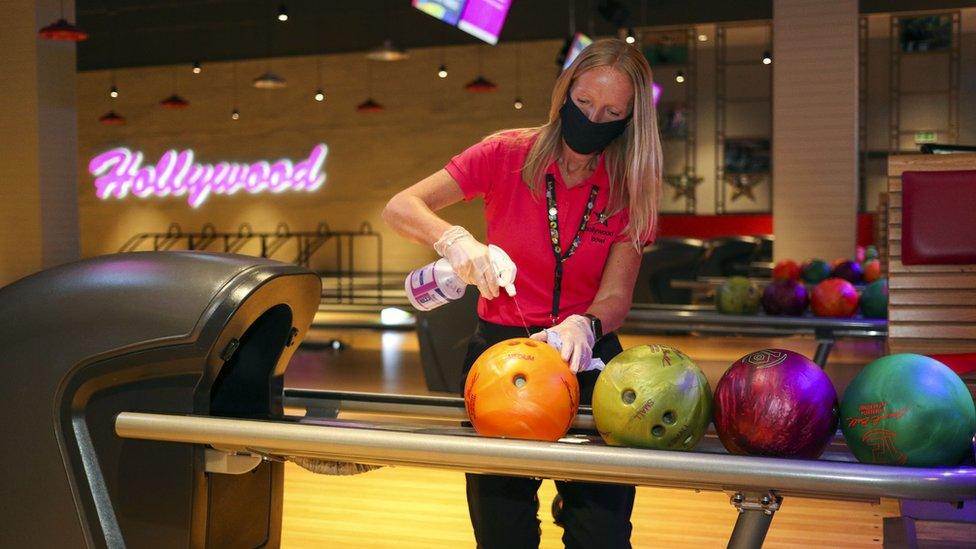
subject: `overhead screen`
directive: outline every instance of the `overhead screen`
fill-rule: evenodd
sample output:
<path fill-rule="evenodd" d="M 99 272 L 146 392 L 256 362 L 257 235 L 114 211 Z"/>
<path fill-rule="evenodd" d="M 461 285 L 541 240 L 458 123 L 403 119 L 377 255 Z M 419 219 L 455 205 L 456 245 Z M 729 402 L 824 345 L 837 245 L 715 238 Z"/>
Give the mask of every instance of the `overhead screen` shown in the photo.
<path fill-rule="evenodd" d="M 512 0 L 412 0 L 412 6 L 450 25 L 458 28 L 490 44 L 496 44 L 507 16 Z"/>

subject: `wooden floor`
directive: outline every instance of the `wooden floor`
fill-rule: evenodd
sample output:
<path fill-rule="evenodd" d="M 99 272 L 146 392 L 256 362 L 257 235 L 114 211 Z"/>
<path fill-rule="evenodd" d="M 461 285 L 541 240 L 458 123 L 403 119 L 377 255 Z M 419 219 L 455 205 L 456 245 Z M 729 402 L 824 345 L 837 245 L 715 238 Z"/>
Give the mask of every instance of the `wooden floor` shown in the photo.
<path fill-rule="evenodd" d="M 475 547 L 465 501 L 463 473 L 408 467 L 384 468 L 352 477 L 315 475 L 293 464 L 286 465 L 283 535 L 284 548 L 340 547 L 359 548 L 382 547 Z M 304 348 L 298 352 L 286 374 L 286 386 L 416 394 L 428 394 L 420 365 L 416 340 L 412 332 L 344 331 L 338 332 L 321 331 L 311 334 L 309 339 L 324 341 L 336 336 L 349 345 L 343 350 Z M 633 516 L 634 530 L 632 540 L 634 547 L 724 547 L 737 516 L 725 493 L 639 487 Z M 879 547 L 882 540 L 882 518 L 899 514 L 897 502 L 889 500 L 874 504 L 788 498 L 774 519 L 764 547 Z M 623 347 L 652 342 L 670 344 L 688 353 L 705 372 L 713 386 L 730 363 L 749 352 L 768 347 L 787 348 L 812 356 L 816 343 L 809 338 L 711 338 L 687 336 L 649 337 L 622 337 Z M 843 340 L 831 356 L 827 371 L 840 393 L 861 367 L 883 353 L 879 344 L 868 340 Z M 554 484 L 545 480 L 540 491 L 543 547 L 561 547 L 561 529 L 552 523 L 547 506 L 555 494 Z"/>

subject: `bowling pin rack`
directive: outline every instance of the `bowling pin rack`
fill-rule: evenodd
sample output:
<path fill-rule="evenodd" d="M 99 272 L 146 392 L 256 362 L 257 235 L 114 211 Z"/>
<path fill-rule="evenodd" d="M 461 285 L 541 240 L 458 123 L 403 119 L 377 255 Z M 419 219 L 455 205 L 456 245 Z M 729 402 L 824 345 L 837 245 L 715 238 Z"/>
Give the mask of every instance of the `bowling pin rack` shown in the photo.
<path fill-rule="evenodd" d="M 190 250 L 252 255 L 284 261 L 311 268 L 316 254 L 327 254 L 330 247 L 335 251 L 331 258 L 318 260 L 316 264 L 327 263 L 329 267 L 318 272 L 323 281 L 323 301 L 328 303 L 351 304 L 384 304 L 384 294 L 389 294 L 388 273 L 384 273 L 382 235 L 374 231 L 370 223 L 364 221 L 356 231 L 334 230 L 324 220 L 312 231 L 294 231 L 284 222 L 278 224 L 275 230 L 270 232 L 254 231 L 250 223 L 242 223 L 235 232 L 221 232 L 211 223 L 204 224 L 199 231 L 185 231 L 178 223 L 171 223 L 166 232 L 148 232 L 135 234 L 120 247 L 119 252 Z M 371 270 L 357 269 L 357 247 L 363 257 L 376 260 Z M 398 288 L 402 283 L 403 276 L 395 277 Z"/>
<path fill-rule="evenodd" d="M 798 496 L 832 500 L 877 502 L 881 497 L 957 503 L 976 498 L 976 469 L 972 465 L 922 468 L 858 464 L 838 435 L 819 460 L 798 460 L 728 454 L 711 430 L 693 452 L 653 450 L 605 446 L 593 430 L 592 410 L 583 406 L 569 434 L 558 443 L 479 437 L 467 424 L 462 398 L 286 389 L 284 405 L 289 409 L 305 408 L 305 416 L 288 416 L 272 421 L 122 412 L 116 417 L 115 430 L 120 437 L 210 445 L 208 452 L 227 454 L 208 458 L 212 473 L 243 474 L 250 469 L 235 464 L 286 460 L 298 457 L 379 465 L 427 467 L 472 472 L 727 492 L 738 516 L 727 546 L 735 548 L 760 548 L 784 497 Z M 355 422 L 337 418 L 342 411 L 358 413 Z M 439 424 L 417 422 L 419 416 L 440 420 Z M 362 419 L 364 413 L 383 420 Z"/>

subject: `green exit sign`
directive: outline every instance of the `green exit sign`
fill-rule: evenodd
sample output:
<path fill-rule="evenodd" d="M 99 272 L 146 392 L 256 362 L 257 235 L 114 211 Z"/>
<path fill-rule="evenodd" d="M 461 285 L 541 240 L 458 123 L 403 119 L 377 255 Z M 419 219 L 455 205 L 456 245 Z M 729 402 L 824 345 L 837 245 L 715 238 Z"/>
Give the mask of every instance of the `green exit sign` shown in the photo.
<path fill-rule="evenodd" d="M 936 132 L 932 131 L 916 131 L 914 140 L 916 144 L 927 143 L 932 143 L 936 142 L 937 138 Z"/>

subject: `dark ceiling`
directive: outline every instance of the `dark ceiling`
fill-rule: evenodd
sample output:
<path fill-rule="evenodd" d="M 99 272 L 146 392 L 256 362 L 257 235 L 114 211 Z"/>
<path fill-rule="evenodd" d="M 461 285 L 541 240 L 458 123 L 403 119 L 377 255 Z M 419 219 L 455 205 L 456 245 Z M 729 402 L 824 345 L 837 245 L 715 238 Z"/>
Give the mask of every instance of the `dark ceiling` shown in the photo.
<path fill-rule="evenodd" d="M 78 45 L 78 69 L 84 70 L 256 58 L 372 50 L 388 37 L 407 49 L 443 45 L 473 44 L 479 41 L 411 7 L 410 0 L 273 0 L 76 0 L 77 24 L 91 35 Z M 575 30 L 597 35 L 611 35 L 617 28 L 607 20 L 606 0 L 514 0 L 499 41 L 519 41 L 564 38 L 570 31 L 570 9 L 574 11 Z M 772 17 L 772 0 L 610 0 L 629 14 L 626 26 L 651 26 L 762 19 Z M 976 0 L 860 0 L 861 13 L 976 6 Z M 276 22 L 275 15 L 281 5 L 285 5 L 290 19 L 285 23 Z"/>

